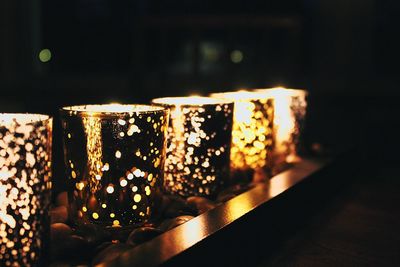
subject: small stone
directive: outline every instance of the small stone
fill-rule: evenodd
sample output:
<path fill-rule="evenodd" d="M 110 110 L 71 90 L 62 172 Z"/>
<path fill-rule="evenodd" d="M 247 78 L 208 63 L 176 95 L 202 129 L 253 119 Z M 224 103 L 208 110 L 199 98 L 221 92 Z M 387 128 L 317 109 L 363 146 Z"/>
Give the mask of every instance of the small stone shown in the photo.
<path fill-rule="evenodd" d="M 217 197 L 217 202 L 223 202 L 228 200 L 254 187 L 254 185 L 250 184 L 239 184 L 232 186 L 220 192 Z M 234 195 L 233 197 L 231 196 Z"/>
<path fill-rule="evenodd" d="M 88 245 L 86 241 L 82 237 L 74 235 L 72 235 L 52 243 L 50 247 L 51 253 L 52 258 L 57 259 L 82 259 L 88 256 Z"/>
<path fill-rule="evenodd" d="M 92 266 L 95 266 L 99 264 L 105 264 L 115 259 L 120 255 L 125 252 L 131 249 L 133 247 L 128 245 L 120 243 L 116 243 L 118 244 L 113 244 L 109 246 L 103 250 L 98 253 L 92 261 Z"/>
<path fill-rule="evenodd" d="M 108 242 L 104 242 L 99 245 L 96 248 L 95 246 L 94 253 L 96 255 L 101 251 L 105 249 L 109 246 L 113 244 L 119 243 L 120 242 L 116 242 L 106 241 Z"/>
<path fill-rule="evenodd" d="M 68 207 L 69 203 L 68 202 L 68 196 L 67 192 L 62 192 L 58 194 L 56 198 L 56 202 L 57 206 L 63 206 Z"/>
<path fill-rule="evenodd" d="M 55 224 L 51 224 L 50 231 L 50 236 L 52 241 L 62 240 L 66 238 L 71 235 L 72 235 L 72 229 L 67 225 L 63 223 L 53 223 Z"/>
<path fill-rule="evenodd" d="M 156 228 L 152 227 L 141 227 L 132 231 L 127 240 L 127 244 L 129 245 L 133 245 L 134 246 L 143 243 L 152 239 L 162 233 L 162 231 Z"/>
<path fill-rule="evenodd" d="M 168 218 L 171 218 L 176 217 L 182 215 L 197 215 L 197 214 L 196 210 L 195 210 L 187 204 L 185 200 L 179 197 L 173 196 L 168 196 L 169 200 L 169 201 L 168 205 L 164 211 L 164 216 Z"/>
<path fill-rule="evenodd" d="M 67 207 L 63 206 L 59 206 L 51 209 L 50 212 L 51 224 L 56 223 L 65 223 L 68 219 L 68 212 Z"/>
<path fill-rule="evenodd" d="M 120 227 L 113 227 L 108 229 L 108 233 L 110 233 L 110 236 L 112 240 L 117 240 L 122 242 L 126 242 L 127 239 L 132 230 L 132 228 L 126 227 L 128 228 Z"/>
<path fill-rule="evenodd" d="M 95 246 L 103 242 L 111 240 L 111 236 L 110 233 L 105 230 L 101 227 L 93 224 L 88 224 L 86 225 L 80 225 L 76 230 L 76 234 L 83 237 L 87 242 L 93 246 Z"/>
<path fill-rule="evenodd" d="M 87 247 L 88 243 L 80 236 L 75 235 L 71 235 L 70 237 L 65 240 L 65 246 L 67 250 L 72 251 L 76 254 L 81 254 L 85 255 L 85 248 Z"/>
<path fill-rule="evenodd" d="M 159 225 L 160 230 L 164 232 L 174 228 L 180 225 L 185 223 L 194 218 L 193 216 L 187 215 L 182 215 L 184 216 L 180 216 L 170 219 L 165 220 Z"/>
<path fill-rule="evenodd" d="M 190 206 L 198 212 L 198 214 L 201 214 L 216 207 L 216 205 L 210 200 L 206 198 L 197 196 L 192 196 L 194 197 L 190 197 L 186 200 L 189 206 Z"/>

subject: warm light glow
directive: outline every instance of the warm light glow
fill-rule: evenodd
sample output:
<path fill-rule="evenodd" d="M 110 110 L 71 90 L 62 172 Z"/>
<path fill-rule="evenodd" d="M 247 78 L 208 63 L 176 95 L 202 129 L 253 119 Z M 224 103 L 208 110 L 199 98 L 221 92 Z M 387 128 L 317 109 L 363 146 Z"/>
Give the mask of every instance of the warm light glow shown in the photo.
<path fill-rule="evenodd" d="M 100 187 L 101 182 L 99 177 L 102 177 L 103 173 L 102 150 L 103 150 L 102 145 L 101 126 L 102 127 L 100 118 L 89 116 L 82 119 L 83 124 L 86 135 L 86 147 L 88 160 L 89 176 L 89 180 L 90 188 L 92 193 L 96 192 Z"/>
<path fill-rule="evenodd" d="M 291 112 L 291 106 L 290 104 L 291 100 L 291 96 L 286 92 L 284 88 L 277 88 L 270 91 L 274 98 L 275 103 L 275 115 L 274 122 L 276 127 L 275 129 L 276 133 L 276 137 L 277 149 L 283 149 L 277 144 L 281 144 L 289 140 L 291 135 L 294 130 L 295 124 L 295 119 Z"/>
<path fill-rule="evenodd" d="M 277 88 L 265 89 L 258 89 L 257 92 L 263 93 L 274 98 L 274 105 L 275 115 L 274 120 L 275 142 L 275 152 L 278 156 L 282 154 L 287 162 L 296 157 L 296 148 L 300 131 L 300 120 L 304 120 L 307 105 L 306 100 L 307 91 L 302 90 L 292 89 L 288 89 L 281 87 L 275 87 Z"/>
<path fill-rule="evenodd" d="M 63 110 L 74 112 L 79 112 L 90 115 L 93 115 L 97 113 L 143 113 L 163 110 L 163 108 L 147 105 L 135 105 L 115 104 L 106 104 L 102 105 L 86 105 L 76 106 L 64 107 Z"/>
<path fill-rule="evenodd" d="M 6 126 L 17 123 L 22 126 L 26 124 L 30 124 L 35 122 L 48 120 L 50 117 L 46 115 L 37 114 L 33 114 L 13 113 L 0 113 L 0 125 Z"/>
<path fill-rule="evenodd" d="M 112 194 L 114 192 L 114 188 L 112 184 L 109 185 L 109 187 L 108 185 L 106 189 L 107 193 Z"/>
<path fill-rule="evenodd" d="M 234 119 L 232 135 L 231 162 L 232 168 L 241 170 L 263 168 L 271 165 L 270 159 L 272 151 L 273 141 L 273 101 L 271 97 L 266 96 L 262 93 L 247 91 L 244 90 L 236 92 L 218 93 L 210 95 L 216 97 L 230 99 L 235 102 L 234 115 Z"/>
<path fill-rule="evenodd" d="M 136 202 L 140 202 L 141 200 L 141 195 L 139 194 L 135 194 L 134 197 L 134 201 Z"/>
<path fill-rule="evenodd" d="M 270 197 L 274 197 L 286 190 L 286 189 L 290 187 L 291 182 L 290 177 L 287 172 L 285 172 L 278 174 L 279 175 L 273 177 L 272 179 L 268 181 L 270 185 L 268 188 L 268 192 L 270 196 Z"/>
<path fill-rule="evenodd" d="M 230 221 L 236 220 L 238 218 L 242 216 L 253 207 L 254 207 L 254 203 L 251 202 L 251 198 L 250 198 L 243 196 L 239 196 L 234 200 L 236 201 L 230 201 L 226 202 L 226 211 L 225 213 L 227 218 L 226 219 Z M 240 201 L 237 200 L 241 199 L 240 200 Z"/>
<path fill-rule="evenodd" d="M 194 106 L 203 105 L 207 105 L 224 104 L 232 102 L 232 101 L 225 100 L 221 99 L 220 100 L 208 97 L 204 97 L 195 95 L 191 96 L 185 97 L 173 97 L 157 98 L 152 100 L 153 104 L 172 105 Z"/>
<path fill-rule="evenodd" d="M 176 243 L 176 245 L 180 245 L 186 248 L 193 245 L 203 238 L 205 234 L 205 226 L 206 224 L 202 217 L 196 217 L 196 219 L 195 220 L 191 220 L 185 223 L 180 226 L 181 232 L 182 234 L 177 237 L 178 239 Z"/>
<path fill-rule="evenodd" d="M 128 183 L 127 180 L 123 179 L 120 180 L 120 185 L 121 187 L 125 187 Z"/>

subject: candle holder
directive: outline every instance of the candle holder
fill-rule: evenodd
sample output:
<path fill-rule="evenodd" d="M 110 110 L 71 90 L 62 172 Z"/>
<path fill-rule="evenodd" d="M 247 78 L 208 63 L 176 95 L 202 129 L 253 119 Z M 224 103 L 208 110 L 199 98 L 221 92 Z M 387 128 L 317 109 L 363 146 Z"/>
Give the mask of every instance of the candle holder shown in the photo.
<path fill-rule="evenodd" d="M 307 91 L 298 89 L 289 89 L 278 87 L 277 88 L 263 89 L 258 89 L 255 91 L 263 93 L 274 98 L 275 113 L 274 122 L 274 137 L 275 141 L 274 156 L 274 160 L 276 164 L 287 162 L 288 163 L 293 162 L 298 160 L 299 142 L 304 125 L 307 105 L 306 96 L 307 98 Z"/>
<path fill-rule="evenodd" d="M 65 107 L 61 110 L 66 171 L 70 185 L 69 194 L 70 204 L 73 221 L 77 224 L 96 224 L 108 229 L 120 227 L 134 227 L 142 224 L 157 216 L 157 209 L 156 204 L 159 198 L 163 180 L 163 170 L 165 158 L 165 145 L 169 110 L 159 107 L 144 105 L 127 105 L 111 104 L 109 105 L 92 105 Z"/>
<path fill-rule="evenodd" d="M 210 95 L 213 97 L 225 98 L 234 101 L 235 105 L 234 114 L 234 119 L 232 135 L 231 162 L 231 166 L 234 171 L 241 172 L 251 170 L 263 172 L 268 170 L 271 166 L 273 142 L 273 99 L 262 93 L 246 91 L 240 91 L 236 92 L 216 93 Z"/>
<path fill-rule="evenodd" d="M 40 265 L 49 234 L 49 228 L 50 224 L 48 211 L 50 202 L 51 175 L 52 120 L 49 116 L 36 114 L 0 114 L 0 253 L 0 266 L 35 266 Z"/>
<path fill-rule="evenodd" d="M 165 179 L 164 186 L 167 192 L 185 197 L 194 196 L 201 196 L 212 198 L 221 190 L 229 177 L 229 169 L 231 138 L 233 107 L 233 102 L 222 99 L 215 99 L 208 97 L 169 97 L 165 98 L 152 99 L 153 103 L 165 106 L 171 109 L 171 115 L 168 133 L 168 142 L 167 155 L 165 169 Z"/>

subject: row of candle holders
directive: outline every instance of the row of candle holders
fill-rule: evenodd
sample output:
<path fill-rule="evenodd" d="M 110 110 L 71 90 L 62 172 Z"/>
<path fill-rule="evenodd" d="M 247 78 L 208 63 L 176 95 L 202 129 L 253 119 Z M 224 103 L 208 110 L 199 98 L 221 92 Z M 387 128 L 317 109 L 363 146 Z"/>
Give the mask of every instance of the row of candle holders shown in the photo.
<path fill-rule="evenodd" d="M 280 162 L 293 160 L 296 156 L 296 148 L 306 112 L 306 90 L 275 88 L 213 94 L 208 97 L 172 97 L 152 99 L 152 105 L 91 105 L 64 107 L 60 111 L 62 121 L 65 163 L 69 186 L 70 213 L 76 224 L 97 224 L 105 228 L 134 227 L 141 225 L 156 216 L 159 200 L 164 193 L 185 197 L 200 196 L 212 199 L 231 182 L 237 174 L 250 171 L 265 173 Z M 52 118 L 44 115 L 26 114 L 0 114 L 0 266 L 30 266 L 35 264 L 40 256 L 48 227 L 47 214 L 50 203 Z"/>

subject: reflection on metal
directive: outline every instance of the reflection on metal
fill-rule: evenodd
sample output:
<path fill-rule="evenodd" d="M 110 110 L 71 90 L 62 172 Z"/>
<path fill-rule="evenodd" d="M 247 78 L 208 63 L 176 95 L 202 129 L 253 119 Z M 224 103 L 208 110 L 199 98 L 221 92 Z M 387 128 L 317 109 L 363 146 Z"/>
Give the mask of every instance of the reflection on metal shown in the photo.
<path fill-rule="evenodd" d="M 275 156 L 277 157 L 277 161 L 283 161 L 292 162 L 296 160 L 298 150 L 299 138 L 304 125 L 307 104 L 306 99 L 307 93 L 305 90 L 278 88 L 273 88 L 269 89 L 260 89 L 256 91 L 264 93 L 274 98 L 275 114 L 274 120 L 275 142 Z"/>
<path fill-rule="evenodd" d="M 249 211 L 252 207 L 254 204 L 251 198 L 248 198 L 239 196 L 236 198 L 241 198 L 241 201 L 229 201 L 226 203 L 227 211 L 226 213 L 227 221 L 232 221 L 238 218 Z"/>
<path fill-rule="evenodd" d="M 223 186 L 229 174 L 229 168 L 232 122 L 233 110 L 233 102 L 225 100 L 206 97 L 171 97 L 154 99 L 153 103 L 169 107 L 171 110 L 170 126 L 168 132 L 168 142 L 167 155 L 165 167 L 165 188 L 169 193 L 176 194 L 186 197 L 195 195 L 198 196 L 214 197 Z"/>
<path fill-rule="evenodd" d="M 144 223 L 154 216 L 156 200 L 159 196 L 163 179 L 163 167 L 165 159 L 165 144 L 169 111 L 160 107 L 140 105 L 125 105 L 112 104 L 108 105 L 93 105 L 66 107 L 61 110 L 64 138 L 64 145 L 66 169 L 70 184 L 70 198 L 73 202 L 71 206 L 77 208 L 73 211 L 75 223 L 93 223 L 108 227 L 119 227 L 132 226 Z"/>
<path fill-rule="evenodd" d="M 208 243 L 201 243 L 214 245 L 227 240 L 220 240 L 227 237 L 223 233 L 233 233 L 235 227 L 229 228 L 228 226 L 233 222 L 237 225 L 243 223 L 250 219 L 242 217 L 248 214 L 261 214 L 266 217 L 270 215 L 265 207 L 273 205 L 275 197 L 291 190 L 296 190 L 296 185 L 307 179 L 313 174 L 319 170 L 327 166 L 328 161 L 307 160 L 303 160 L 294 164 L 294 167 L 270 179 L 268 183 L 261 183 L 254 188 L 220 205 L 215 208 L 196 217 L 180 226 L 168 231 L 145 243 L 137 246 L 123 254 L 114 261 L 110 262 L 111 265 L 123 267 L 134 266 L 159 266 L 165 264 L 176 263 L 183 263 L 183 260 L 187 260 L 187 253 L 203 251 L 204 247 L 195 245 L 203 241 Z M 251 227 L 254 223 L 247 221 L 246 225 Z"/>
<path fill-rule="evenodd" d="M 269 184 L 268 190 L 268 194 L 270 197 L 274 197 L 278 195 L 290 187 L 293 182 L 293 181 L 290 176 L 287 175 L 287 172 L 284 172 L 276 176 L 272 179 L 268 181 L 268 186 Z"/>
<path fill-rule="evenodd" d="M 182 225 L 180 233 L 179 232 L 177 243 L 181 245 L 183 248 L 192 246 L 204 238 L 207 229 L 205 226 L 205 222 L 203 218 L 199 218 L 199 220 L 192 220 Z"/>
<path fill-rule="evenodd" d="M 52 119 L 45 115 L 27 114 L 0 114 L 0 266 L 37 266 L 48 235 L 49 225 L 48 210 L 50 202 L 51 174 Z"/>
<path fill-rule="evenodd" d="M 84 128 L 86 135 L 86 144 L 88 160 L 89 168 L 89 188 L 91 189 L 91 193 L 95 193 L 99 189 L 100 181 L 100 176 L 101 178 L 103 173 L 102 168 L 104 167 L 102 161 L 102 150 L 101 129 L 101 119 L 99 118 L 88 116 L 90 117 L 83 117 L 83 122 Z"/>
<path fill-rule="evenodd" d="M 267 167 L 271 167 L 271 154 L 273 146 L 273 119 L 274 115 L 273 108 L 273 102 L 272 98 L 260 93 L 245 91 L 240 91 L 236 92 L 217 93 L 210 96 L 233 100 L 235 102 L 234 115 L 234 121 L 232 134 L 231 165 L 234 170 L 263 169 Z"/>

